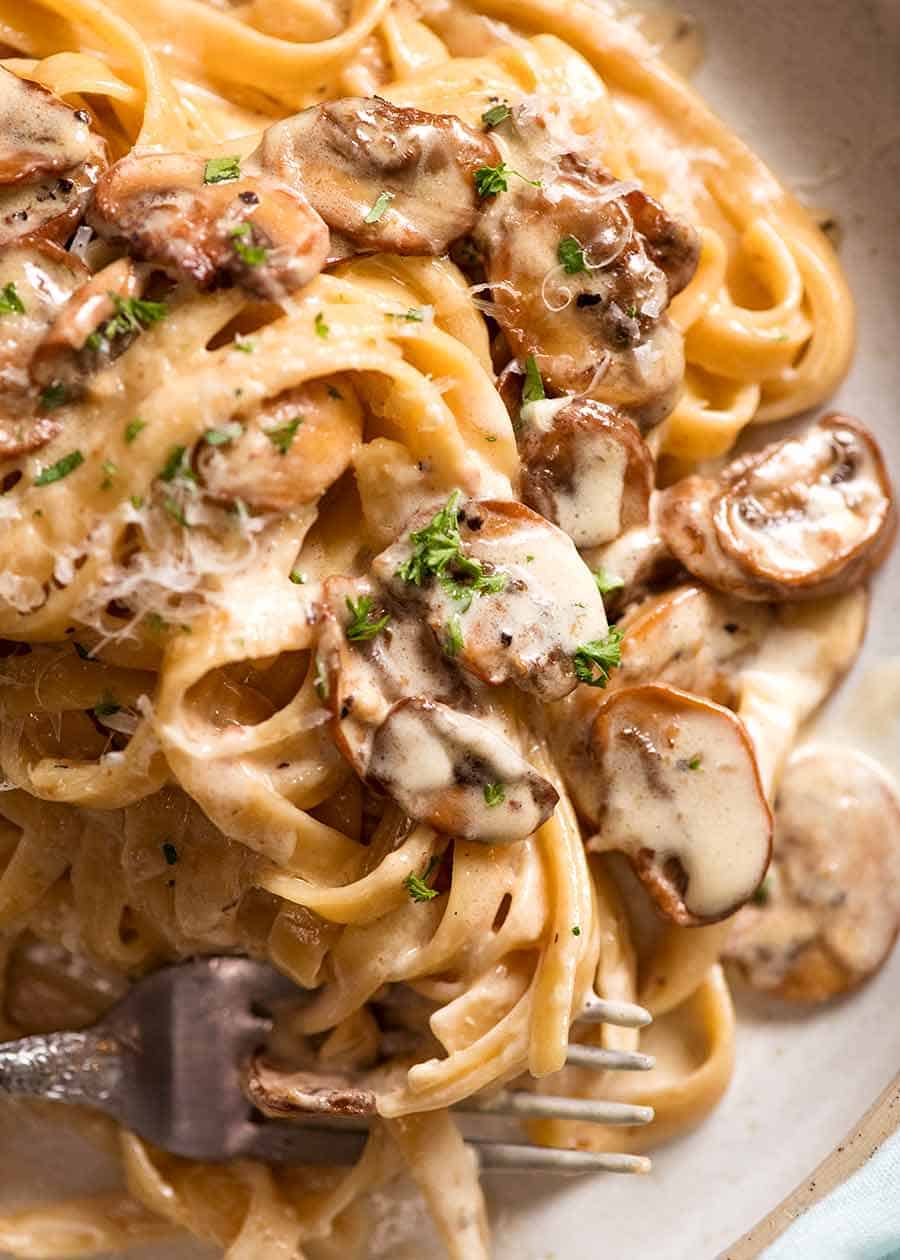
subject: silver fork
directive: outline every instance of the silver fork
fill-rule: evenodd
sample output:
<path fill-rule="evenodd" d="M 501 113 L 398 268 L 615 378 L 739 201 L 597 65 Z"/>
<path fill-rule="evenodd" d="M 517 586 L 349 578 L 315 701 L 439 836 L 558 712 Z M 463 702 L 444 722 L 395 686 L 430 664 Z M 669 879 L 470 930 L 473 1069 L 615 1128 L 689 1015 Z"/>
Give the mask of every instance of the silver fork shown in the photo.
<path fill-rule="evenodd" d="M 243 1069 L 272 1028 L 271 1004 L 299 993 L 295 985 L 266 964 L 247 959 L 217 956 L 161 969 L 135 984 L 124 999 L 90 1030 L 33 1036 L 0 1045 L 0 1094 L 75 1103 L 99 1109 L 153 1144 L 175 1154 L 208 1162 L 248 1156 L 270 1162 L 349 1164 L 358 1160 L 366 1140 L 366 1132 L 264 1118 L 242 1090 Z M 574 1119 L 614 1125 L 642 1125 L 654 1118 L 649 1107 L 504 1090 L 491 1096 L 471 1098 L 455 1109 L 465 1114 Z M 467 1138 L 475 1146 L 482 1169 L 527 1170 L 574 1174 L 595 1171 L 648 1172 L 651 1162 L 640 1156 L 567 1150 Z M 568 1048 L 567 1063 L 596 1070 L 648 1070 L 654 1063 L 648 1055 L 572 1044 Z M 643 1007 L 593 998 L 580 1019 L 637 1028 L 651 1021 Z"/>

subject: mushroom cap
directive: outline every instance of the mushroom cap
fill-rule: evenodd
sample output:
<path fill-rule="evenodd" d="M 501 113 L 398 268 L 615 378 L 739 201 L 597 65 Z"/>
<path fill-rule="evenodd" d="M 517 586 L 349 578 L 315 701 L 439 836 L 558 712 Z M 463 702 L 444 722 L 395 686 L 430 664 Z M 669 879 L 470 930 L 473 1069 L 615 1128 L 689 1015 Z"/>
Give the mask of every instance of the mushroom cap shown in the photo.
<path fill-rule="evenodd" d="M 615 690 L 599 708 L 590 733 L 590 751 L 597 773 L 572 786 L 577 804 L 599 831 L 587 846 L 594 851 L 618 850 L 624 853 L 658 909 L 668 919 L 684 927 L 713 922 L 731 915 L 754 894 L 765 874 L 771 852 L 772 820 L 760 779 L 752 744 L 740 720 L 726 708 L 669 686 L 647 684 Z"/>
<path fill-rule="evenodd" d="M 844 747 L 821 745 L 797 750 L 790 760 L 780 782 L 775 803 L 775 847 L 772 870 L 758 902 L 745 907 L 737 917 L 725 954 L 748 984 L 760 992 L 797 1002 L 819 1003 L 853 988 L 877 971 L 890 952 L 900 927 L 900 799 L 891 780 L 872 759 Z"/>
<path fill-rule="evenodd" d="M 556 161 L 553 177 L 537 188 L 517 179 L 483 211 L 476 230 L 498 318 L 515 353 L 521 358 L 532 354 L 546 382 L 555 390 L 584 394 L 627 411 L 645 431 L 666 417 L 673 407 L 684 373 L 683 340 L 664 315 L 672 293 L 669 280 L 636 223 L 631 207 L 641 210 L 637 219 L 658 230 L 661 258 L 667 254 L 662 242 L 680 233 L 696 241 L 691 229 L 676 224 L 657 203 L 648 211 L 649 199 L 595 165 L 569 153 Z M 584 267 L 572 273 L 559 262 L 560 243 L 572 238 L 583 252 Z M 684 264 L 672 271 L 679 284 L 691 268 Z M 671 225 L 668 233 L 661 232 L 662 223 Z"/>
<path fill-rule="evenodd" d="M 268 128 L 255 155 L 262 166 L 293 187 L 301 189 L 331 229 L 358 248 L 403 254 L 439 255 L 474 226 L 478 205 L 473 175 L 480 166 L 496 164 L 501 159 L 492 138 L 465 125 L 456 117 L 400 107 L 378 97 L 346 98 L 314 106 Z M 389 202 L 377 218 L 372 218 L 381 197 Z"/>
<path fill-rule="evenodd" d="M 549 521 L 561 528 L 578 548 L 598 546 L 647 521 L 654 480 L 653 458 L 633 421 L 592 399 L 562 399 L 533 402 L 522 408 L 523 427 L 518 440 L 522 469 L 521 498 Z"/>
<path fill-rule="evenodd" d="M 80 218 L 100 174 L 107 165 L 105 142 L 91 131 L 89 119 L 83 112 L 74 110 L 42 86 L 0 67 L 0 244 L 0 249 L 24 238 L 41 238 L 57 242 L 64 241 Z"/>
<path fill-rule="evenodd" d="M 326 382 L 313 380 L 266 400 L 247 415 L 235 414 L 235 438 L 216 446 L 205 445 L 198 458 L 198 468 L 207 494 L 230 502 L 238 499 L 253 508 L 280 512 L 317 500 L 345 472 L 362 438 L 362 411 L 354 391 L 344 384 L 338 397 Z M 279 434 L 290 435 L 289 441 L 275 442 Z"/>
<path fill-rule="evenodd" d="M 300 192 L 265 174 L 210 184 L 204 182 L 206 161 L 200 156 L 179 153 L 128 155 L 112 166 L 98 184 L 89 219 L 99 235 L 125 247 L 135 257 L 150 261 L 205 288 L 221 281 L 234 282 L 256 296 L 276 301 L 304 286 L 322 270 L 329 251 L 328 229 Z"/>
<path fill-rule="evenodd" d="M 374 1116 L 377 1111 L 376 1093 L 363 1083 L 362 1074 L 320 1070 L 283 1070 L 267 1062 L 259 1053 L 252 1058 L 246 1074 L 245 1089 L 248 1098 L 263 1114 L 278 1119 L 308 1115 Z"/>
<path fill-rule="evenodd" d="M 580 644 L 605 636 L 607 625 L 603 604 L 593 576 L 566 535 L 529 508 L 516 501 L 470 500 L 461 503 L 456 519 L 464 558 L 479 563 L 490 577 L 504 580 L 501 590 L 461 599 L 433 576 L 418 587 L 404 580 L 399 572 L 415 550 L 411 535 L 427 526 L 434 516 L 430 509 L 416 514 L 408 523 L 404 536 L 374 559 L 372 569 L 398 600 L 420 606 L 439 643 L 447 644 L 450 621 L 457 616 L 461 639 L 453 659 L 481 680 L 495 686 L 508 682 L 544 698 L 556 700 L 578 685 L 572 658 Z"/>
<path fill-rule="evenodd" d="M 408 698 L 395 704 L 373 738 L 369 778 L 394 799 L 409 816 L 430 824 L 435 830 L 463 839 L 492 844 L 508 844 L 526 839 L 550 817 L 558 801 L 558 792 L 490 724 L 440 703 L 420 698 Z"/>
<path fill-rule="evenodd" d="M 805 432 L 731 463 L 716 480 L 692 475 L 663 493 L 658 521 L 665 542 L 687 570 L 710 585 L 746 600 L 802 600 L 834 593 L 859 582 L 885 557 L 896 521 L 892 489 L 878 445 L 869 430 L 858 421 L 834 413 Z"/>

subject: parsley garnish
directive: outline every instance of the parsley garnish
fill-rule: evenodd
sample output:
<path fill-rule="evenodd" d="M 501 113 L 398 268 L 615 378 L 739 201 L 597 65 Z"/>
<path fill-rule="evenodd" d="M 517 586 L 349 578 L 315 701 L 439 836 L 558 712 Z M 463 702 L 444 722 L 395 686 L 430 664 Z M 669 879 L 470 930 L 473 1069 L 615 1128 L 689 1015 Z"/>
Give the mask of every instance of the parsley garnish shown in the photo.
<path fill-rule="evenodd" d="M 529 354 L 526 360 L 526 368 L 521 397 L 522 404 L 527 404 L 543 400 L 547 397 L 542 379 L 534 354 Z"/>
<path fill-rule="evenodd" d="M 161 847 L 166 863 L 170 866 L 175 865 L 178 861 L 178 852 L 176 846 L 170 842 L 164 842 Z"/>
<path fill-rule="evenodd" d="M 94 706 L 93 711 L 94 715 L 99 718 L 110 716 L 120 711 L 121 706 L 110 692 L 104 692 L 100 701 Z"/>
<path fill-rule="evenodd" d="M 204 442 L 214 447 L 224 445 L 236 439 L 242 435 L 244 430 L 243 425 L 236 421 L 228 424 L 219 429 L 207 430 L 203 436 Z"/>
<path fill-rule="evenodd" d="M 323 312 L 319 311 L 316 315 L 314 321 L 314 328 L 317 336 L 322 339 L 328 339 L 330 328 L 325 320 Z"/>
<path fill-rule="evenodd" d="M 52 383 L 45 388 L 41 395 L 41 402 L 44 407 L 49 410 L 55 409 L 63 405 L 67 402 L 67 391 L 64 384 L 58 381 Z"/>
<path fill-rule="evenodd" d="M 190 480 L 194 480 L 194 474 L 186 465 L 186 447 L 182 445 L 176 445 L 171 449 L 164 466 L 158 475 L 160 479 L 166 482 L 171 482 L 180 477 L 186 477 Z"/>
<path fill-rule="evenodd" d="M 700 754 L 695 754 L 687 763 L 688 770 L 695 771 L 701 768 L 702 758 Z"/>
<path fill-rule="evenodd" d="M 290 449 L 297 431 L 303 421 L 303 417 L 298 416 L 283 425 L 273 429 L 264 430 L 266 435 L 281 455 L 285 455 Z"/>
<path fill-rule="evenodd" d="M 534 187 L 542 187 L 541 180 L 531 180 L 502 161 L 496 166 L 483 166 L 477 169 L 474 176 L 476 190 L 479 196 L 483 198 L 494 196 L 501 192 L 508 191 L 509 176 L 514 176 Z"/>
<path fill-rule="evenodd" d="M 581 935 L 581 929 L 579 925 L 573 925 L 571 931 L 573 936 L 577 937 Z"/>
<path fill-rule="evenodd" d="M 117 465 L 112 460 L 104 460 L 101 466 L 105 477 L 101 483 L 101 490 L 106 490 L 112 487 L 114 477 L 118 474 L 119 470 Z"/>
<path fill-rule="evenodd" d="M 167 623 L 165 619 L 157 612 L 150 612 L 145 615 L 144 620 L 150 630 L 154 633 L 160 633 L 165 627 Z"/>
<path fill-rule="evenodd" d="M 511 110 L 509 106 L 505 101 L 494 105 L 487 110 L 482 114 L 481 118 L 486 130 L 491 130 L 499 125 L 511 116 Z"/>
<path fill-rule="evenodd" d="M 43 486 L 63 479 L 80 466 L 84 461 L 84 457 L 81 451 L 76 449 L 41 471 L 32 483 L 36 486 Z"/>
<path fill-rule="evenodd" d="M 472 560 L 463 554 L 456 510 L 462 493 L 457 489 L 451 495 L 444 507 L 437 512 L 428 525 L 410 534 L 410 540 L 413 544 L 413 553 L 396 573 L 404 581 L 419 586 L 429 577 L 436 576 L 451 597 L 464 602 L 463 612 L 470 605 L 472 596 L 499 593 L 505 586 L 509 577 L 505 574 L 486 574 L 481 562 Z"/>
<path fill-rule="evenodd" d="M 126 425 L 124 432 L 125 441 L 129 444 L 133 443 L 141 431 L 147 426 L 147 422 L 137 417 Z"/>
<path fill-rule="evenodd" d="M 252 339 L 238 335 L 234 336 L 233 345 L 234 349 L 246 354 L 252 354 L 255 349 L 255 343 Z"/>
<path fill-rule="evenodd" d="M 438 863 L 439 859 L 436 855 L 430 861 L 421 877 L 411 872 L 404 880 L 404 885 L 412 901 L 423 902 L 431 900 L 439 895 L 438 891 L 430 887 L 427 882 Z"/>
<path fill-rule="evenodd" d="M 372 640 L 387 626 L 391 619 L 391 615 L 387 613 L 378 618 L 372 616 L 371 612 L 374 600 L 369 596 L 361 596 L 357 602 L 347 596 L 346 605 L 352 618 L 346 627 L 346 638 L 352 642 L 364 642 Z"/>
<path fill-rule="evenodd" d="M 455 657 L 462 649 L 464 644 L 459 613 L 453 613 L 446 624 L 446 635 L 444 649 L 448 656 Z"/>
<path fill-rule="evenodd" d="M 402 313 L 388 312 L 389 318 L 400 320 L 407 322 L 424 322 L 424 311 L 420 308 L 411 307 Z"/>
<path fill-rule="evenodd" d="M 215 184 L 234 181 L 240 178 L 240 157 L 232 156 L 208 159 L 205 165 L 203 180 L 205 184 Z"/>
<path fill-rule="evenodd" d="M 388 208 L 395 195 L 395 194 L 386 190 L 381 192 L 372 206 L 364 217 L 363 222 L 368 225 L 374 224 L 380 220 Z"/>
<path fill-rule="evenodd" d="M 503 803 L 506 798 L 505 785 L 499 782 L 497 783 L 485 783 L 483 790 L 483 794 L 485 802 L 488 807 L 495 807 Z"/>
<path fill-rule="evenodd" d="M 150 301 L 138 298 L 123 298 L 117 293 L 109 291 L 108 296 L 115 306 L 116 314 L 88 336 L 84 344 L 88 349 L 99 350 L 104 342 L 109 342 L 120 336 L 138 333 L 165 318 L 168 313 L 167 303 Z"/>
<path fill-rule="evenodd" d="M 294 584 L 301 585 L 306 583 L 307 578 L 305 573 L 297 569 L 292 569 L 289 575 L 289 580 Z"/>
<path fill-rule="evenodd" d="M 268 255 L 268 251 L 264 246 L 252 244 L 252 227 L 250 223 L 245 222 L 231 229 L 229 233 L 232 247 L 240 259 L 249 266 L 257 266 L 266 262 Z"/>
<path fill-rule="evenodd" d="M 135 510 L 140 510 L 144 504 L 144 500 L 143 496 L 137 495 L 130 496 L 130 501 Z"/>
<path fill-rule="evenodd" d="M 620 589 L 625 586 L 625 579 L 610 572 L 602 566 L 594 572 L 594 576 L 597 587 L 602 596 L 612 591 Z"/>
<path fill-rule="evenodd" d="M 5 285 L 0 293 L 0 314 L 21 314 L 25 313 L 25 307 L 16 290 L 14 282 L 10 282 Z"/>
<path fill-rule="evenodd" d="M 170 496 L 165 496 L 163 503 L 164 509 L 176 522 L 186 528 L 190 528 L 190 525 L 182 509 L 176 500 Z"/>
<path fill-rule="evenodd" d="M 579 681 L 595 687 L 605 688 L 609 679 L 610 671 L 621 664 L 621 645 L 624 633 L 616 627 L 612 627 L 604 639 L 587 642 L 576 649 L 573 659 L 576 676 Z"/>
<path fill-rule="evenodd" d="M 324 702 L 328 700 L 330 692 L 329 680 L 323 663 L 320 657 L 316 655 L 315 663 L 314 687 L 320 700 Z"/>
<path fill-rule="evenodd" d="M 573 275 L 587 270 L 587 265 L 585 260 L 584 251 L 579 241 L 572 235 L 564 237 L 560 240 L 557 251 L 557 257 L 567 274 Z"/>

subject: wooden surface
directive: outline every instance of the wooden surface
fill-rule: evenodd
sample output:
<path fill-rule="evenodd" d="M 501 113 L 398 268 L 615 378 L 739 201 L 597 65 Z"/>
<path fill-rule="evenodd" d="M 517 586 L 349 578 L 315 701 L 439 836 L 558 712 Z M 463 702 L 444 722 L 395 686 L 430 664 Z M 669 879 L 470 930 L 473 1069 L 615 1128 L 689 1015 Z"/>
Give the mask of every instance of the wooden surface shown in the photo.
<path fill-rule="evenodd" d="M 900 1128 L 900 1073 L 898 1075 L 853 1130 L 798 1187 L 748 1233 L 720 1254 L 717 1260 L 756 1260 L 768 1246 L 785 1232 L 792 1222 L 845 1181 L 871 1158 L 885 1140 Z"/>

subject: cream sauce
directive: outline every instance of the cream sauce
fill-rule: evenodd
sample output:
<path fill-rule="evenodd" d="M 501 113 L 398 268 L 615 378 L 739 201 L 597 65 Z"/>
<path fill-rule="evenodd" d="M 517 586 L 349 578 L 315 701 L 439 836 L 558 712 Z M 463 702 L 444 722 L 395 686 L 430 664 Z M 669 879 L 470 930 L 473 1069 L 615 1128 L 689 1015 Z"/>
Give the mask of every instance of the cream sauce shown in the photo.
<path fill-rule="evenodd" d="M 22 79 L 0 66 L 0 185 L 64 172 L 86 161 L 94 148 L 88 117 L 77 113 L 41 86 Z"/>

